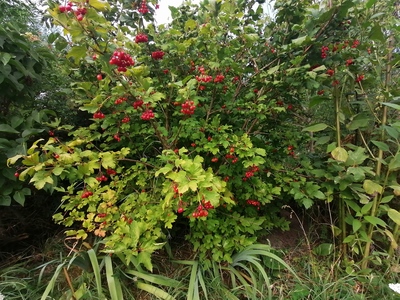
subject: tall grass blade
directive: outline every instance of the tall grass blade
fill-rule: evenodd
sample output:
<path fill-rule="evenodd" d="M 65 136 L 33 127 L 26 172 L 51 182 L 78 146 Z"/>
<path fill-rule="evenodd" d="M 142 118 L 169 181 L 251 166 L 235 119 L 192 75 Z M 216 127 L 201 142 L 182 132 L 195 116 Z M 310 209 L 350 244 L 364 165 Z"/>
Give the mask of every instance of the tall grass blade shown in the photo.
<path fill-rule="evenodd" d="M 206 300 L 208 300 L 207 289 L 205 284 L 204 279 L 202 275 L 201 269 L 199 267 L 197 275 L 198 281 L 200 284 L 204 293 L 204 296 Z"/>
<path fill-rule="evenodd" d="M 121 287 L 120 282 L 118 278 L 114 276 L 113 268 L 111 258 L 110 256 L 105 256 L 104 260 L 105 262 L 106 276 L 109 290 L 110 294 L 112 300 L 123 300 L 123 296 Z"/>
<path fill-rule="evenodd" d="M 61 271 L 65 265 L 66 264 L 65 262 L 60 264 L 59 264 L 56 269 L 44 292 L 42 295 L 41 300 L 46 300 L 47 297 L 53 289 L 55 285 L 55 283 Z"/>
<path fill-rule="evenodd" d="M 129 270 L 124 273 L 126 273 L 130 274 L 149 282 L 160 285 L 171 287 L 176 287 L 180 285 L 180 281 L 174 279 L 159 275 L 146 273 L 147 272 L 140 272 L 133 270 Z"/>
<path fill-rule="evenodd" d="M 94 250 L 92 249 L 91 249 L 87 251 L 87 253 L 91 262 L 92 267 L 95 278 L 96 286 L 98 293 L 99 298 L 104 298 L 103 291 L 102 292 L 101 276 L 100 269 L 97 256 Z"/>
<path fill-rule="evenodd" d="M 195 294 L 197 283 L 197 279 L 198 263 L 197 261 L 193 261 L 193 264 L 191 272 L 189 284 L 188 289 L 187 300 L 195 300 L 199 298 L 198 292 L 198 288 L 197 291 L 197 296 L 196 298 Z"/>
<path fill-rule="evenodd" d="M 159 288 L 149 284 L 142 282 L 138 281 L 136 284 L 138 288 L 147 292 L 163 300 L 175 300 L 177 299 L 166 292 Z"/>

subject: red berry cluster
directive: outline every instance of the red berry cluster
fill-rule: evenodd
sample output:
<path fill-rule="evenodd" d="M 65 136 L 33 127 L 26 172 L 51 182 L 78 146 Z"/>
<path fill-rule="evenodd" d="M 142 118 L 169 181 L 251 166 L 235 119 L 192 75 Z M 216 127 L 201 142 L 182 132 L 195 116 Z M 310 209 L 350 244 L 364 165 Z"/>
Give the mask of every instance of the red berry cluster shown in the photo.
<path fill-rule="evenodd" d="M 329 68 L 326 72 L 327 75 L 329 76 L 333 76 L 335 72 L 334 70 L 330 69 Z"/>
<path fill-rule="evenodd" d="M 131 224 L 133 221 L 133 219 L 124 215 L 122 215 L 123 222 L 124 220 L 126 223 Z"/>
<path fill-rule="evenodd" d="M 316 93 L 319 95 L 323 95 L 324 94 L 324 90 L 320 90 Z"/>
<path fill-rule="evenodd" d="M 364 75 L 359 75 L 356 79 L 355 81 L 358 82 L 362 82 L 360 81 L 364 80 Z"/>
<path fill-rule="evenodd" d="M 256 200 L 250 200 L 250 199 L 246 201 L 248 205 L 251 205 L 256 207 L 258 211 L 260 208 L 260 202 Z"/>
<path fill-rule="evenodd" d="M 234 155 L 230 154 L 226 154 L 225 157 L 227 159 L 231 159 L 231 163 L 235 164 L 238 160 L 238 158 Z"/>
<path fill-rule="evenodd" d="M 69 12 L 73 11 L 78 21 L 82 21 L 84 17 L 87 13 L 87 9 L 83 7 L 79 7 L 74 10 L 73 8 L 74 4 L 75 3 L 69 2 L 68 2 L 67 6 L 64 6 L 60 5 L 59 8 L 60 13 Z"/>
<path fill-rule="evenodd" d="M 217 74 L 214 80 L 215 83 L 222 83 L 224 81 L 225 77 L 224 75 L 220 74 L 218 76 Z"/>
<path fill-rule="evenodd" d="M 335 80 L 332 82 L 332 86 L 336 86 L 339 85 L 340 81 L 339 83 L 339 80 Z"/>
<path fill-rule="evenodd" d="M 93 195 L 94 194 L 90 191 L 86 191 L 82 193 L 81 198 L 83 199 L 84 198 L 88 198 L 88 197 Z"/>
<path fill-rule="evenodd" d="M 129 117 L 125 117 L 120 121 L 123 123 L 127 123 L 131 120 L 130 119 Z"/>
<path fill-rule="evenodd" d="M 199 76 L 197 76 L 195 77 L 198 82 L 205 82 L 203 83 L 211 82 L 213 80 L 212 76 L 203 74 Z"/>
<path fill-rule="evenodd" d="M 143 33 L 139 34 L 135 37 L 135 42 L 138 43 L 147 43 L 148 41 L 148 36 L 145 34 L 141 34 Z"/>
<path fill-rule="evenodd" d="M 74 11 L 74 13 L 78 21 L 82 21 L 84 17 L 87 13 L 87 9 L 83 7 L 84 8 L 76 8 L 78 9 Z"/>
<path fill-rule="evenodd" d="M 289 155 L 293 157 L 295 157 L 294 147 L 293 145 L 289 145 L 287 148 L 288 152 L 288 156 Z"/>
<path fill-rule="evenodd" d="M 210 201 L 208 201 L 202 200 L 203 207 L 207 210 L 214 209 L 214 206 L 212 205 Z"/>
<path fill-rule="evenodd" d="M 97 181 L 101 182 L 105 181 L 104 182 L 108 180 L 108 178 L 104 175 L 103 175 L 96 177 L 96 179 Z"/>
<path fill-rule="evenodd" d="M 208 212 L 203 205 L 199 205 L 196 210 L 192 213 L 192 217 L 196 218 L 200 217 L 204 217 L 208 216 Z"/>
<path fill-rule="evenodd" d="M 99 218 L 104 218 L 108 215 L 105 213 L 98 213 L 97 216 Z"/>
<path fill-rule="evenodd" d="M 187 100 L 180 106 L 182 107 L 181 112 L 186 115 L 192 115 L 194 112 L 196 108 L 193 101 L 191 100 Z"/>
<path fill-rule="evenodd" d="M 244 181 L 245 181 L 250 178 L 254 176 L 254 172 L 255 173 L 259 171 L 259 167 L 257 166 L 253 166 L 251 167 L 246 171 L 245 175 L 246 176 L 241 179 Z"/>
<path fill-rule="evenodd" d="M 353 59 L 349 58 L 351 59 L 347 59 L 346 62 L 346 66 L 350 66 L 350 65 L 354 64 L 354 63 Z"/>
<path fill-rule="evenodd" d="M 211 160 L 211 162 L 216 163 L 214 162 L 218 162 L 219 158 L 218 160 L 218 157 L 213 157 Z"/>
<path fill-rule="evenodd" d="M 161 60 L 165 54 L 163 51 L 154 51 L 153 53 L 152 51 L 151 57 L 155 60 Z"/>
<path fill-rule="evenodd" d="M 112 137 L 117 141 L 120 142 L 121 140 L 120 136 L 118 135 L 120 134 L 116 134 Z"/>
<path fill-rule="evenodd" d="M 138 109 L 138 108 L 143 106 L 144 102 L 142 99 L 140 99 L 136 101 L 131 105 L 135 108 L 133 109 Z"/>
<path fill-rule="evenodd" d="M 116 99 L 114 103 L 117 105 L 121 104 L 127 100 L 127 98 L 125 97 L 118 97 L 120 98 Z"/>
<path fill-rule="evenodd" d="M 118 50 L 114 52 L 109 62 L 111 65 L 115 65 L 119 68 L 116 69 L 120 72 L 125 72 L 127 71 L 127 67 L 132 66 L 135 64 L 135 63 L 130 55 L 126 53 L 122 50 Z"/>
<path fill-rule="evenodd" d="M 95 119 L 104 119 L 105 117 L 105 115 L 101 112 L 100 111 L 95 113 L 94 112 L 93 117 Z"/>
<path fill-rule="evenodd" d="M 117 173 L 115 170 L 111 169 L 107 169 L 107 171 L 106 171 L 108 175 L 116 175 Z"/>
<path fill-rule="evenodd" d="M 179 192 L 177 184 L 173 184 L 172 188 L 173 186 L 173 190 L 175 194 L 179 194 Z"/>
<path fill-rule="evenodd" d="M 321 58 L 324 59 L 327 57 L 327 52 L 329 51 L 329 47 L 325 46 L 322 46 L 321 51 Z"/>
<path fill-rule="evenodd" d="M 352 45 L 351 48 L 357 48 L 357 45 L 358 47 L 360 43 L 359 40 L 354 40 Z"/>
<path fill-rule="evenodd" d="M 143 0 L 141 4 L 141 7 L 137 10 L 142 14 L 147 14 L 149 11 L 146 0 Z"/>
<path fill-rule="evenodd" d="M 68 12 L 72 11 L 72 8 L 74 4 L 72 2 L 68 2 L 67 6 L 63 6 L 61 5 L 59 6 L 59 10 L 61 13 Z"/>
<path fill-rule="evenodd" d="M 155 116 L 152 110 L 148 109 L 149 110 L 144 111 L 141 116 L 141 119 L 144 120 L 150 120 L 154 118 Z"/>

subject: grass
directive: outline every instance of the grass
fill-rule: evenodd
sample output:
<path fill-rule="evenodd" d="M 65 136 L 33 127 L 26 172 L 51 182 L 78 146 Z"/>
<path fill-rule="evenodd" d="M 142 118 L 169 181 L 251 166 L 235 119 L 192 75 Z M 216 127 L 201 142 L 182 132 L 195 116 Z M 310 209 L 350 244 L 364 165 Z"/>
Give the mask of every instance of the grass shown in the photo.
<path fill-rule="evenodd" d="M 316 248 L 314 243 L 307 238 L 305 243 L 294 248 L 276 250 L 266 243 L 262 245 L 254 245 L 235 255 L 231 264 L 218 264 L 214 262 L 207 268 L 197 260 L 195 254 L 188 251 L 190 245 L 171 246 L 170 253 L 161 251 L 154 255 L 155 274 L 124 267 L 116 258 L 100 254 L 89 246 L 75 244 L 73 240 L 67 240 L 61 235 L 57 235 L 36 249 L 36 255 L 14 254 L 9 256 L 9 260 L 0 267 L 0 293 L 5 296 L 5 300 L 16 299 L 20 300 L 53 299 L 72 299 L 151 300 L 155 299 L 176 300 L 236 300 L 249 299 L 296 300 L 309 299 L 316 300 L 345 299 L 358 300 L 377 299 L 400 300 L 400 295 L 396 295 L 388 286 L 388 283 L 399 283 L 399 270 L 387 264 L 376 267 L 374 273 L 368 274 L 346 273 L 336 253 L 317 255 L 308 249 L 312 246 Z M 398 265 L 398 261 L 393 261 L 391 265 Z"/>

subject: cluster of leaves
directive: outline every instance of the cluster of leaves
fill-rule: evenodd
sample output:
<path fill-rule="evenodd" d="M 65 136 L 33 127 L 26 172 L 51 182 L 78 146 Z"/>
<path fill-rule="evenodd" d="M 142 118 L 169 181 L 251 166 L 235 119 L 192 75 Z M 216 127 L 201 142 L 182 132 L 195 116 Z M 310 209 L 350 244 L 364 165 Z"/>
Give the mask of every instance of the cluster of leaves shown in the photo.
<path fill-rule="evenodd" d="M 23 205 L 26 196 L 31 194 L 31 190 L 17 181 L 18 173 L 6 166 L 7 158 L 25 151 L 31 137 L 45 130 L 43 122 L 50 122 L 51 117 L 55 114 L 48 110 L 39 111 L 31 109 L 35 106 L 34 99 L 40 90 L 38 86 L 41 81 L 44 70 L 53 57 L 50 51 L 40 43 L 39 37 L 31 33 L 22 33 L 19 25 L 24 25 L 23 21 L 28 22 L 25 15 L 21 13 L 20 17 L 14 16 L 13 25 L 5 19 L 0 28 L 0 88 L 2 92 L 0 96 L 0 131 L 1 135 L 0 142 L 0 205 L 10 205 L 12 199 Z M 8 8 L 11 15 L 16 14 L 18 10 L 14 7 Z M 19 12 L 27 12 L 27 8 L 21 6 Z"/>
<path fill-rule="evenodd" d="M 201 259 L 212 258 L 216 261 L 231 261 L 233 253 L 256 241 L 258 232 L 274 226 L 284 228 L 287 224 L 275 215 L 286 198 L 292 198 L 307 209 L 321 199 L 339 206 L 337 210 L 341 222 L 334 233 L 341 231 L 344 243 L 351 243 L 354 254 L 360 253 L 359 241 L 371 244 L 373 233 L 383 233 L 390 238 L 392 250 L 397 246 L 399 217 L 392 193 L 399 194 L 395 173 L 398 169 L 398 126 L 395 120 L 388 122 L 387 111 L 381 116 L 376 112 L 380 105 L 396 108 L 397 86 L 388 84 L 391 71 L 383 65 L 395 66 L 397 62 L 386 43 L 385 28 L 397 30 L 374 11 L 375 0 L 364 4 L 349 0 L 338 6 L 324 8 L 306 1 L 277 1 L 276 22 L 268 23 L 261 6 L 252 1 L 224 1 L 170 8 L 174 21 L 168 26 L 144 25 L 144 20 L 153 18 L 147 2 L 133 7 L 134 26 L 115 14 L 122 6 L 96 0 L 71 2 L 76 11 L 85 12 L 83 19 L 53 3 L 50 12 L 56 24 L 62 26 L 69 41 L 62 35 L 52 36 L 57 48 L 64 48 L 69 63 L 80 68 L 72 87 L 76 104 L 93 117 L 83 127 L 60 126 L 57 133 L 69 133 L 69 139 L 56 135 L 47 141 L 39 140 L 28 151 L 12 158 L 10 164 L 22 159 L 24 169 L 19 176 L 22 181 L 28 177 L 37 189 L 57 190 L 64 193 L 62 211 L 54 216 L 57 221 L 69 227 L 79 221 L 81 228 L 68 233 L 84 239 L 90 231 L 104 238 L 105 251 L 121 255 L 127 264 L 137 260 L 151 270 L 151 254 L 166 242 L 165 230 L 176 226 L 178 219 L 187 220 L 191 231 L 187 237 L 199 251 Z M 358 142 L 345 139 L 352 132 L 359 136 Z M 346 235 L 348 224 L 352 227 L 354 235 Z M 368 77 L 373 69 L 380 80 Z M 376 120 L 382 126 L 374 128 Z M 386 134 L 392 139 L 384 141 Z"/>
<path fill-rule="evenodd" d="M 276 159 L 290 157 L 285 146 L 273 157 L 263 148 L 273 149 L 268 136 L 293 108 L 273 86 L 264 87 L 265 82 L 281 81 L 276 75 L 280 67 L 274 53 L 266 44 L 269 38 L 260 5 L 255 12 L 250 4 L 225 2 L 202 5 L 199 19 L 192 18 L 200 7 L 190 6 L 190 10 L 170 8 L 175 20 L 170 27 L 149 25 L 147 29 L 141 27 L 135 32 L 142 35 L 135 43 L 125 27 L 114 27 L 107 19 L 111 7 L 105 2 L 91 1 L 73 4 L 86 12 L 82 21 L 54 6 L 51 13 L 57 24 L 61 25 L 70 36 L 72 43 L 67 55 L 73 63 L 86 66 L 87 79 L 73 84 L 76 100 L 83 110 L 93 115 L 93 122 L 88 126 L 72 130 L 71 126 L 58 127 L 59 132 L 66 130 L 72 137 L 70 141 L 57 137 L 35 143 L 27 152 L 11 159 L 11 164 L 23 157 L 24 169 L 19 176 L 22 181 L 31 176 L 30 181 L 39 189 L 54 189 L 64 193 L 62 211 L 54 218 L 68 227 L 79 221 L 83 228 L 68 233 L 84 239 L 89 231 L 105 239 L 105 251 L 122 254 L 127 264 L 136 256 L 149 270 L 151 253 L 162 246 L 165 239 L 165 228 L 171 228 L 180 214 L 190 222 L 191 234 L 187 237 L 200 252 L 203 259 L 212 257 L 215 261 L 230 261 L 233 253 L 255 242 L 259 232 L 266 228 L 287 226 L 287 222 L 275 217 L 281 203 L 271 205 L 282 190 L 270 176 L 276 169 Z M 126 72 L 114 69 L 120 52 L 133 58 Z M 301 47 L 301 41 L 293 41 L 288 52 Z M 294 72 L 307 73 L 310 66 L 299 66 Z M 189 114 L 185 112 L 186 103 L 192 103 Z M 287 92 L 292 95 L 300 94 L 300 89 Z M 282 178 L 278 170 L 273 177 Z M 226 33 L 219 29 L 228 25 Z M 144 34 L 150 42 L 142 42 Z M 65 188 L 61 181 L 71 183 Z"/>

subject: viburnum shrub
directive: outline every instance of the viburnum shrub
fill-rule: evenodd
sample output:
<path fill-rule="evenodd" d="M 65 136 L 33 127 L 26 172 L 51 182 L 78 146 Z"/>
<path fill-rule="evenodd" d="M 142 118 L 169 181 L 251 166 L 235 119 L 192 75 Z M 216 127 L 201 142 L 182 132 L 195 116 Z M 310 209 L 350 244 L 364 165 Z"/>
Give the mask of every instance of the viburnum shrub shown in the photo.
<path fill-rule="evenodd" d="M 50 136 L 47 141 L 39 140 L 27 152 L 11 159 L 11 164 L 22 158 L 23 166 L 18 178 L 24 181 L 28 176 L 37 189 L 54 189 L 64 194 L 60 211 L 53 216 L 56 221 L 72 228 L 66 234 L 85 239 L 90 232 L 104 239 L 104 251 L 120 255 L 126 263 L 139 262 L 151 270 L 151 254 L 166 243 L 166 230 L 174 227 L 178 218 L 185 220 L 191 231 L 186 237 L 203 258 L 229 262 L 233 253 L 255 242 L 259 234 L 270 228 L 287 226 L 287 222 L 276 216 L 283 201 L 278 198 L 296 178 L 298 165 L 297 145 L 308 138 L 306 134 L 283 129 L 285 120 L 291 123 L 304 95 L 319 88 L 315 77 L 325 78 L 325 68 L 310 70 L 310 65 L 297 58 L 289 61 L 280 58 L 294 55 L 312 40 L 300 38 L 289 41 L 285 47 L 270 42 L 271 33 L 261 7 L 257 4 L 257 10 L 243 2 L 222 1 L 216 4 L 171 9 L 174 20 L 169 27 L 150 25 L 144 29 L 142 20 L 149 12 L 150 2 L 143 1 L 134 13 L 137 17 L 137 32 L 110 22 L 112 10 L 106 1 L 73 1 L 74 6 L 86 8 L 85 19 L 80 22 L 55 4 L 50 11 L 55 23 L 63 27 L 72 41 L 67 54 L 71 64 L 81 66 L 82 79 L 73 84 L 75 101 L 82 111 L 88 112 L 89 126 L 77 128 L 66 126 L 57 128 L 57 132 L 67 131 L 69 137 Z M 320 198 L 318 193 L 308 193 L 307 199 Z M 198 18 L 193 18 L 195 11 L 200 11 Z M 95 80 L 100 72 L 103 80 Z"/>

